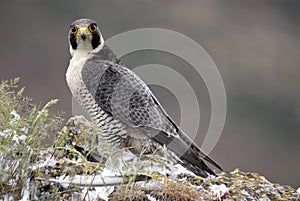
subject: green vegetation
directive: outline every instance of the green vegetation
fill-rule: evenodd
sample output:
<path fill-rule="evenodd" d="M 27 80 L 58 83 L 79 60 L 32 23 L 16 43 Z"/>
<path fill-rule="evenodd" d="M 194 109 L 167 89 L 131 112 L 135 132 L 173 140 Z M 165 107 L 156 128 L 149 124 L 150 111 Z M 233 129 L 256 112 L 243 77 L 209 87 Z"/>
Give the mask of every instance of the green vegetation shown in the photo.
<path fill-rule="evenodd" d="M 89 157 L 101 158 L 100 153 L 97 146 L 104 145 L 98 144 L 97 136 L 98 132 L 91 123 L 81 116 L 72 117 L 61 130 L 62 118 L 58 115 L 50 115 L 49 110 L 58 100 L 53 100 L 47 103 L 42 107 L 32 104 L 30 99 L 22 95 L 24 90 L 17 87 L 18 79 L 0 82 L 0 200 L 19 200 L 23 198 L 34 200 L 101 200 L 99 194 L 113 201 L 130 200 L 174 200 L 217 200 L 243 200 L 247 199 L 256 200 L 260 199 L 279 200 L 300 200 L 300 195 L 292 187 L 285 185 L 273 184 L 264 177 L 255 173 L 246 173 L 238 170 L 219 173 L 217 177 L 203 178 L 187 174 L 180 174 L 173 178 L 169 178 L 160 173 L 153 170 L 147 173 L 147 167 L 158 167 L 166 165 L 164 160 L 156 155 L 146 155 L 142 152 L 136 165 L 136 171 L 124 176 L 121 182 L 115 184 L 108 194 L 105 187 L 111 187 L 103 179 L 104 186 L 98 187 L 93 185 L 94 179 L 89 185 L 85 186 L 75 182 L 74 176 L 89 176 L 93 179 L 102 174 L 105 168 L 103 164 L 89 161 Z M 131 167 L 126 166 L 119 173 L 130 172 Z M 67 184 L 60 181 L 66 177 L 70 178 L 70 182 Z M 118 153 L 113 153 L 112 159 L 119 159 Z M 139 183 L 136 181 L 144 181 Z"/>
<path fill-rule="evenodd" d="M 2 81 L 0 87 L 0 200 L 10 197 L 16 200 L 21 198 L 22 189 L 26 184 L 30 167 L 38 161 L 40 152 L 45 149 L 44 144 L 45 139 L 49 138 L 50 133 L 54 133 L 61 123 L 63 119 L 58 115 L 49 115 L 49 108 L 57 102 L 57 100 L 52 100 L 40 109 L 37 105 L 31 103 L 30 99 L 22 96 L 24 88 L 18 90 L 17 83 L 19 78 L 7 81 Z"/>

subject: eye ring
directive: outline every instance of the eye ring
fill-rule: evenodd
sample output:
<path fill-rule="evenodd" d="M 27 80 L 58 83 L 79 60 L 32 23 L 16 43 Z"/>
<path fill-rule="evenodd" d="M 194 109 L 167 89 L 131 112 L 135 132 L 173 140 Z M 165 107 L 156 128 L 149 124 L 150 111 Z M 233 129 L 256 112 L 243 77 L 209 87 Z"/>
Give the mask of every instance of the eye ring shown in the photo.
<path fill-rule="evenodd" d="M 70 32 L 73 34 L 77 33 L 78 30 L 77 26 L 73 25 L 71 25 L 70 28 Z"/>
<path fill-rule="evenodd" d="M 97 29 L 97 25 L 94 23 L 93 23 L 89 25 L 88 28 L 90 32 L 95 32 Z"/>

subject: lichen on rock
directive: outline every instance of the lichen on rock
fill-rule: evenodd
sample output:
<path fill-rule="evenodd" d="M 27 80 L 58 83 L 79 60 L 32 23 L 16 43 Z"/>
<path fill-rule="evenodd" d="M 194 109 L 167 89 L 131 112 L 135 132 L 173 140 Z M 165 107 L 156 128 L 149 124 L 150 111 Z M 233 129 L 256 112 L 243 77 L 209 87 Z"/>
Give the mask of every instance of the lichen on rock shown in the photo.
<path fill-rule="evenodd" d="M 75 141 L 84 139 L 77 136 L 86 132 L 81 130 L 82 125 L 85 129 L 92 130 L 88 125 L 92 126 L 82 117 L 72 117 L 59 135 L 64 136 L 66 140 L 64 145 L 68 149 L 51 150 L 56 153 L 53 155 L 57 161 L 56 165 L 52 167 L 47 167 L 48 171 L 44 171 L 45 176 L 39 175 L 39 178 L 46 178 L 44 184 L 50 185 L 52 188 L 56 188 L 56 194 L 65 197 L 72 197 L 72 194 L 80 194 L 80 199 L 93 200 L 93 199 L 106 200 L 300 200 L 300 195 L 290 186 L 271 183 L 264 177 L 256 173 L 249 173 L 243 172 L 237 169 L 231 172 L 223 172 L 218 174 L 217 177 L 212 176 L 207 178 L 203 178 L 187 172 L 171 176 L 155 171 L 151 172 L 140 169 L 135 169 L 135 172 L 124 172 L 119 175 L 114 175 L 104 174 L 106 168 L 104 164 L 88 161 L 84 153 L 86 152 L 78 153 L 72 146 L 79 146 L 81 142 Z M 84 175 L 86 180 L 89 179 L 89 185 L 78 182 L 78 175 Z M 40 184 L 40 189 L 48 189 L 44 187 Z M 57 172 L 53 173 L 54 169 Z M 107 180 L 109 178 L 113 180 Z"/>
<path fill-rule="evenodd" d="M 112 153 L 111 158 L 107 158 L 103 156 L 98 146 L 104 146 L 97 139 L 97 128 L 82 116 L 71 117 L 60 132 L 56 133 L 61 117 L 48 115 L 48 109 L 55 101 L 48 103 L 40 110 L 26 98 L 22 98 L 22 90 L 16 94 L 9 89 L 14 88 L 17 80 L 9 82 L 3 82 L 0 86 L 0 141 L 0 200 L 139 200 L 147 200 L 151 201 L 162 200 L 166 201 L 171 200 L 274 200 L 300 200 L 300 191 L 286 185 L 275 184 L 269 181 L 264 177 L 256 173 L 246 173 L 237 169 L 231 172 L 219 172 L 216 177 L 212 176 L 205 178 L 197 176 L 178 165 L 170 164 L 167 160 L 155 156 L 135 155 L 126 150 L 122 150 Z M 55 140 L 47 140 L 47 146 L 43 146 L 46 137 L 55 132 Z"/>

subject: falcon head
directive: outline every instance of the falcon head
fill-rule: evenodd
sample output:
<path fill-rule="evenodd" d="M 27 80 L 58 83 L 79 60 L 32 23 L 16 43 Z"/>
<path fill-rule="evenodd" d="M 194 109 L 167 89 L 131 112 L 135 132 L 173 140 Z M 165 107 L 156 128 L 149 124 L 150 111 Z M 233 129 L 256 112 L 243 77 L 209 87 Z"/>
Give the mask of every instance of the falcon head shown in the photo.
<path fill-rule="evenodd" d="M 75 21 L 70 25 L 69 33 L 69 37 L 70 51 L 72 56 L 75 51 L 83 51 L 88 53 L 102 48 L 104 44 L 104 41 L 101 33 L 95 21 L 90 19 L 79 19 Z"/>

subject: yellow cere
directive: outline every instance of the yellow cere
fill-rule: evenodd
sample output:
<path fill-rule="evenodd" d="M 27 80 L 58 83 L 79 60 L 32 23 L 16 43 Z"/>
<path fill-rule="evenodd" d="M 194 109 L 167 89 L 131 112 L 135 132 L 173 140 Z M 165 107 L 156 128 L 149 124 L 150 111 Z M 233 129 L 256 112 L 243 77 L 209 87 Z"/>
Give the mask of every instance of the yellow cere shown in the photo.
<path fill-rule="evenodd" d="M 86 27 L 81 27 L 83 28 L 79 28 L 79 30 L 77 32 L 77 37 L 80 37 L 81 33 L 84 32 L 85 32 L 88 37 L 90 34 L 90 32 L 88 28 Z"/>

